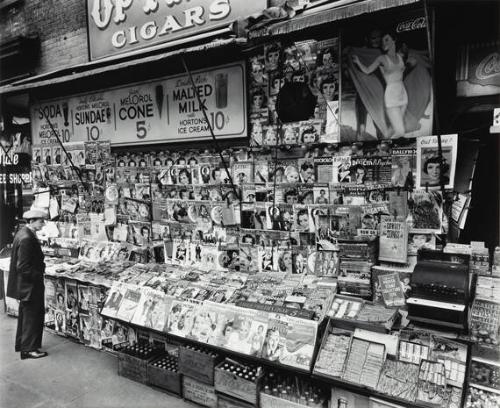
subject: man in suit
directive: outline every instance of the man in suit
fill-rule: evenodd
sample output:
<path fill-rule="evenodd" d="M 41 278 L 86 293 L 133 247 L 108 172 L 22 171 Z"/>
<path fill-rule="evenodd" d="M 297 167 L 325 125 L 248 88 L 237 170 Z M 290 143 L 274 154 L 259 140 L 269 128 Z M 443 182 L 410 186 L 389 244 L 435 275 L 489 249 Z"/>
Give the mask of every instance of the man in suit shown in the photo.
<path fill-rule="evenodd" d="M 33 209 L 24 213 L 23 218 L 27 220 L 28 224 L 19 230 L 14 239 L 11 258 L 7 291 L 8 296 L 19 300 L 19 314 L 15 346 L 15 350 L 21 352 L 21 359 L 46 357 L 48 353 L 39 351 L 41 346 L 44 320 L 44 273 L 45 269 L 44 256 L 35 232 L 41 230 L 47 217 L 47 212 L 37 209 Z"/>

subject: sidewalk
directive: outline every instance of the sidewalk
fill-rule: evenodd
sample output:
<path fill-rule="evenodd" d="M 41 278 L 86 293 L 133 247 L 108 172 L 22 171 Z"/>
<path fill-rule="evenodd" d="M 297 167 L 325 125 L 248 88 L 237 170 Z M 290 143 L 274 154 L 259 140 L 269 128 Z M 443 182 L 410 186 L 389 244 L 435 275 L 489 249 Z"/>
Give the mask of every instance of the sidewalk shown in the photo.
<path fill-rule="evenodd" d="M 109 353 L 98 351 L 45 331 L 43 339 L 43 350 L 48 352 L 50 356 L 37 360 L 30 359 L 20 360 L 19 353 L 14 353 L 14 342 L 17 319 L 8 316 L 1 310 L 0 318 L 0 408 L 59 408 L 63 407 L 80 408 L 153 408 L 157 407 L 180 408 L 193 408 L 195 405 L 117 375 L 117 358 Z"/>

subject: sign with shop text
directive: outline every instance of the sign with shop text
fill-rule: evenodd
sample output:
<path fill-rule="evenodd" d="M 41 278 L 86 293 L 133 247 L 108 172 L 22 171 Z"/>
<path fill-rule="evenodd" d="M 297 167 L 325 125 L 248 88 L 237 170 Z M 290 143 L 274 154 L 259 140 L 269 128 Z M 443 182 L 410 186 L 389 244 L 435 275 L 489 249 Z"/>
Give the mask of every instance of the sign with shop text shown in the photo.
<path fill-rule="evenodd" d="M 116 54 L 139 49 L 212 30 L 219 27 L 227 26 L 236 19 L 260 12 L 267 7 L 267 0 L 238 1 L 233 0 L 87 0 L 88 29 L 91 59 L 97 59 Z"/>
<path fill-rule="evenodd" d="M 82 141 L 110 140 L 113 145 L 128 145 L 152 143 L 163 143 L 207 139 L 211 137 L 209 124 L 218 138 L 243 137 L 247 136 L 246 119 L 245 73 L 244 63 L 236 63 L 212 69 L 192 72 L 197 91 L 192 86 L 188 75 L 180 75 L 152 82 L 144 83 L 55 100 L 47 101 L 32 105 L 31 116 L 33 143 L 43 145 L 58 143 L 54 131 L 63 143 Z M 205 109 L 209 120 L 208 125 L 202 110 Z"/>
<path fill-rule="evenodd" d="M 467 97 L 500 94 L 500 42 L 491 42 L 489 43 L 468 45 L 462 48 L 458 62 L 457 73 L 457 95 Z"/>

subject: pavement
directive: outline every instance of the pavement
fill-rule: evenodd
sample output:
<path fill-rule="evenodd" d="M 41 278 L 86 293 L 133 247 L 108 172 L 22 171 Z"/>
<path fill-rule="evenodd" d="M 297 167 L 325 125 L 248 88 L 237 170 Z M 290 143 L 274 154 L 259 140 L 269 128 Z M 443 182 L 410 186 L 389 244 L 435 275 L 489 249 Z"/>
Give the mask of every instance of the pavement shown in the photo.
<path fill-rule="evenodd" d="M 44 331 L 42 349 L 50 354 L 46 358 L 21 360 L 19 353 L 14 352 L 14 343 L 17 319 L 0 312 L 0 408 L 154 408 L 158 407 L 173 408 L 193 408 L 197 406 L 172 395 L 167 394 L 147 386 L 119 376 L 117 372 L 117 358 L 109 353 L 92 349 L 69 339 Z"/>

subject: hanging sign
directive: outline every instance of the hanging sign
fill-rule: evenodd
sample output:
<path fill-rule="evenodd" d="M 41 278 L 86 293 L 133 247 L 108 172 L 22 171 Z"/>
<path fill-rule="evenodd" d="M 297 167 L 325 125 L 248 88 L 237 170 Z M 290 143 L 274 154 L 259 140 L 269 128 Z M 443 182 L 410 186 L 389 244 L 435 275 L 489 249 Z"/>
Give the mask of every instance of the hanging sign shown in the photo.
<path fill-rule="evenodd" d="M 191 36 L 223 26 L 227 26 L 236 19 L 246 17 L 264 10 L 267 6 L 267 0 L 238 1 L 233 0 L 87 0 L 87 9 L 90 52 L 92 60 L 137 49 L 149 47 L 153 45 Z"/>
<path fill-rule="evenodd" d="M 471 44 L 464 47 L 461 50 L 457 68 L 457 95 L 466 97 L 492 95 L 500 94 L 500 42 Z"/>
<path fill-rule="evenodd" d="M 52 126 L 62 142 L 110 140 L 113 145 L 128 145 L 154 143 L 182 142 L 207 139 L 211 137 L 210 130 L 203 113 L 204 108 L 207 113 L 209 123 L 218 138 L 247 137 L 246 120 L 245 69 L 243 61 L 233 64 L 202 71 L 196 71 L 192 74 L 200 99 L 199 101 L 187 74 L 179 75 L 156 81 L 117 88 L 95 93 L 81 95 L 38 103 L 31 106 L 31 118 L 33 142 L 38 145 L 54 144 L 58 141 L 45 117 L 50 120 Z"/>

